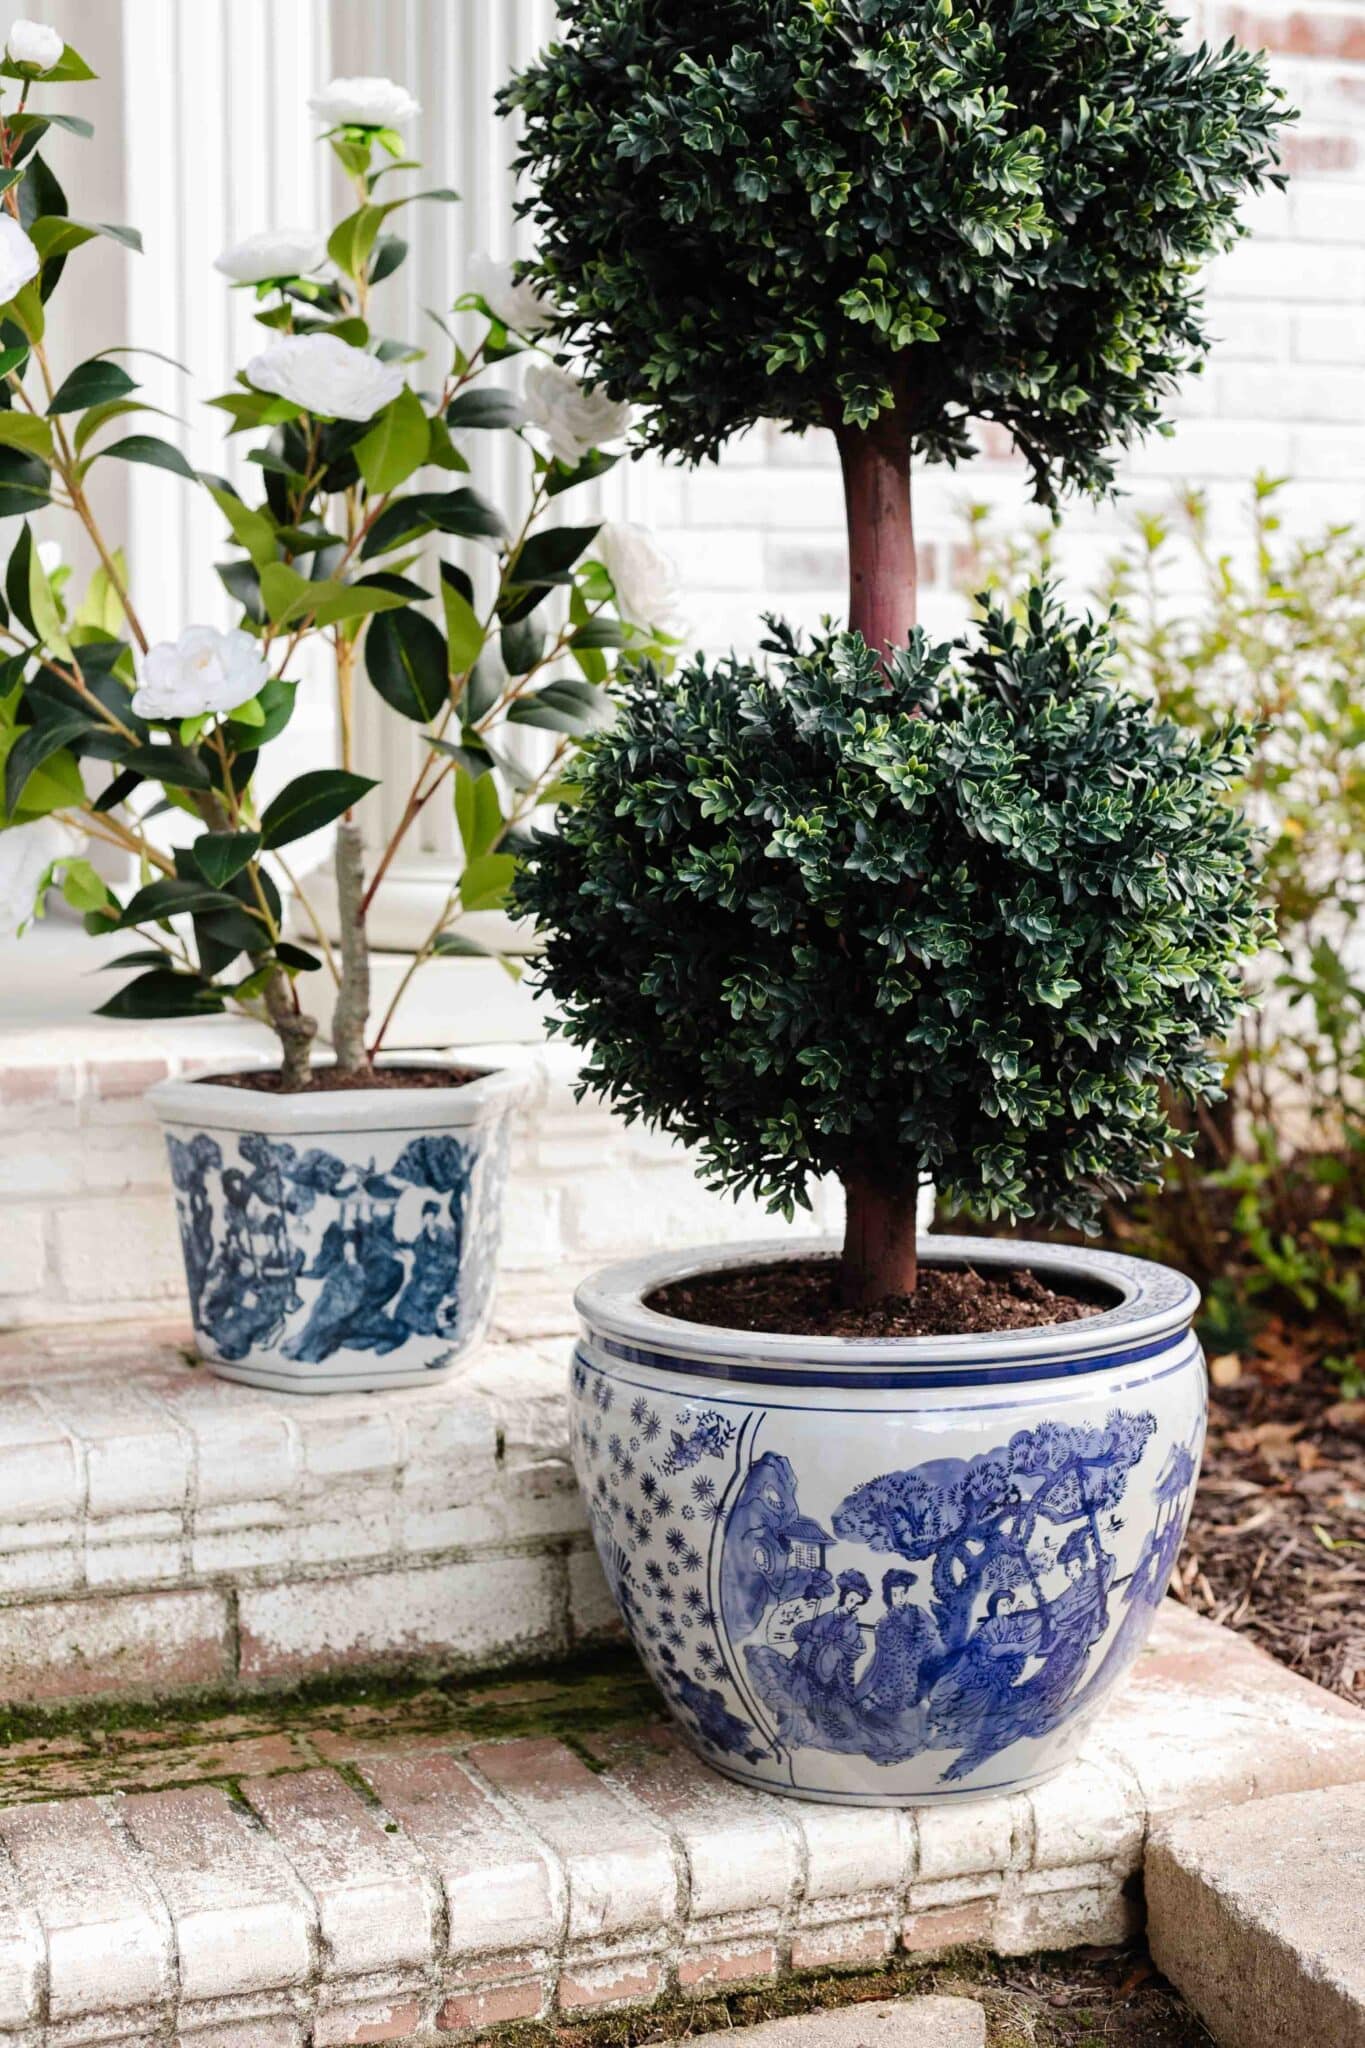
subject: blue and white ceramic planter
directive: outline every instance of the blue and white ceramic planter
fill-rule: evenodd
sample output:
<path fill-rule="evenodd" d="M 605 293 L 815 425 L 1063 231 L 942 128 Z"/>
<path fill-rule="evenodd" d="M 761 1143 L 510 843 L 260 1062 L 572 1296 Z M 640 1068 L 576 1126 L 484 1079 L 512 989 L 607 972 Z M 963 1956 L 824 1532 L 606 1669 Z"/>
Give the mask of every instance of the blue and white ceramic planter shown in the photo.
<path fill-rule="evenodd" d="M 842 1803 L 893 1804 L 967 1798 L 1028 1786 L 1060 1768 L 1145 1640 L 1184 1535 L 1201 1456 L 1207 1407 L 1203 1358 L 1190 1326 L 1199 1298 L 1191 1282 L 1163 1266 L 1097 1251 L 942 1236 L 924 1245 L 932 1261 L 1029 1269 L 1104 1306 L 1089 1320 L 999 1335 L 873 1340 L 756 1335 L 686 1323 L 643 1306 L 655 1288 L 706 1271 L 791 1255 L 791 1246 L 742 1245 L 618 1265 L 596 1275 L 577 1294 L 582 1333 L 572 1366 L 573 1454 L 605 1571 L 637 1648 L 689 1740 L 716 1768 L 757 1787 Z"/>
<path fill-rule="evenodd" d="M 280 1095 L 207 1082 L 167 1081 L 148 1093 L 165 1128 L 195 1334 L 202 1358 L 222 1377 L 283 1391 L 317 1393 L 419 1385 L 469 1354 L 486 1330 L 492 1307 L 512 1111 L 525 1088 L 522 1076 L 501 1070 L 449 1088 L 371 1089 Z"/>

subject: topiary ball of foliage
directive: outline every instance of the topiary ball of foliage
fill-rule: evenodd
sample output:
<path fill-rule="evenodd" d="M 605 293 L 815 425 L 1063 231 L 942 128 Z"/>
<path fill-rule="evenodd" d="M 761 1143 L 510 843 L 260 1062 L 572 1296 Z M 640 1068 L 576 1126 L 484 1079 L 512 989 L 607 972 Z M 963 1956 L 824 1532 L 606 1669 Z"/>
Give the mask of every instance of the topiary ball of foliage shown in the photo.
<path fill-rule="evenodd" d="M 695 661 L 669 680 L 645 670 L 627 688 L 616 725 L 590 742 L 556 835 L 538 837 L 516 893 L 547 936 L 541 978 L 571 1041 L 592 1051 L 584 1079 L 622 1109 L 698 1146 L 711 1185 L 754 1192 L 788 1214 L 816 1173 L 902 1190 L 931 1175 L 946 1201 L 992 1215 L 1092 1226 L 1101 1200 L 1150 1179 L 1179 1138 L 1162 1106 L 1163 1087 L 1189 1099 L 1218 1094 L 1219 1064 L 1208 1048 L 1244 1005 L 1239 962 L 1267 942 L 1250 832 L 1224 795 L 1246 758 L 1245 729 L 1191 735 L 1107 683 L 1108 627 L 1067 620 L 1047 590 L 1034 588 L 1021 624 L 992 609 L 971 648 L 931 644 L 920 632 L 883 667 L 856 633 L 801 644 L 777 626 L 771 673 L 737 660 Z"/>
<path fill-rule="evenodd" d="M 936 461 L 969 455 L 968 418 L 1001 421 L 1029 457 L 1042 498 L 1063 484 L 1101 490 L 1112 479 L 1112 447 L 1157 424 L 1162 394 L 1207 347 L 1192 271 L 1235 236 L 1238 201 L 1272 177 L 1275 127 L 1287 112 L 1259 56 L 1235 48 L 1187 50 L 1163 0 L 641 0 L 558 0 L 561 38 L 503 94 L 504 110 L 521 113 L 545 278 L 613 398 L 654 400 L 647 438 L 694 460 L 762 417 L 794 425 L 867 423 L 897 402 L 908 407 L 917 451 Z"/>

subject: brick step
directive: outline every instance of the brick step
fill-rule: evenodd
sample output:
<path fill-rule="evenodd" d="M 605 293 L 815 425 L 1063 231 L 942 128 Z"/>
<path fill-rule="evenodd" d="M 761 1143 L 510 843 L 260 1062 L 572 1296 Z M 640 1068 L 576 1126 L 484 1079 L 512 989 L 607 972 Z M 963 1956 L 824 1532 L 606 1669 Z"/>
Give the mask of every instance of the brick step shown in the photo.
<path fill-rule="evenodd" d="M 986 2014 L 980 2003 L 967 1998 L 918 1996 L 834 2008 L 719 2033 L 687 2037 L 689 2048 L 986 2048 Z"/>
<path fill-rule="evenodd" d="M 203 1731 L 89 1727 L 80 1770 L 70 1732 L 35 1738 L 0 1816 L 0 2043 L 3 2048 L 75 2048 L 173 2038 L 185 2048 L 288 2048 L 391 2039 L 433 2043 L 509 2020 L 701 1997 L 738 1984 L 975 1944 L 1008 1954 L 1125 1938 L 1136 1921 L 1135 1881 L 1153 1822 L 1289 1790 L 1365 1782 L 1365 1717 L 1214 1626 L 1168 1603 L 1146 1652 L 1074 1767 L 1031 1792 L 910 1811 L 844 1809 L 753 1793 L 712 1775 L 667 1728 L 641 1721 L 624 1658 L 614 1691 L 600 1680 L 522 1681 L 372 1700 L 346 1715 L 315 1702 L 292 1716 L 267 1701 Z M 501 1710 L 518 1726 L 538 1699 L 574 1736 L 487 1737 Z"/>
<path fill-rule="evenodd" d="M 1365 1784 L 1284 1795 L 1239 1808 L 1180 1819 L 1159 1829 L 1147 1861 L 1147 1889 L 1152 1947 L 1159 1965 L 1195 2007 L 1223 2048 L 1280 2048 L 1286 2043 L 1330 2044 L 1330 2048 L 1365 2048 Z"/>
<path fill-rule="evenodd" d="M 568 1459 L 565 1392 L 572 1290 L 564 1276 L 510 1292 L 489 1345 L 464 1367 L 417 1390 L 300 1398 L 219 1382 L 193 1361 L 187 1329 L 64 1328 L 0 1338 L 0 1697 L 23 1703 L 257 1690 L 294 1684 L 317 1671 L 470 1670 L 562 1655 L 617 1631 Z"/>

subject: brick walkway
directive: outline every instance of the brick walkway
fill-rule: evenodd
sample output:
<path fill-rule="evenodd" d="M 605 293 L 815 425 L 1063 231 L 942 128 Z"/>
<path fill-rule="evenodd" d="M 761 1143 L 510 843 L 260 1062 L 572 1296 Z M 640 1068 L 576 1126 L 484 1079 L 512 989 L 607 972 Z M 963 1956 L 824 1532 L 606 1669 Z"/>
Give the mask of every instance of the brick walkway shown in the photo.
<path fill-rule="evenodd" d="M 749 1981 L 974 1943 L 1008 1954 L 1123 1937 L 1133 1926 L 1133 1885 L 1151 1820 L 1310 1786 L 1365 1781 L 1365 1715 L 1286 1672 L 1236 1638 L 1168 1604 L 1150 1648 L 1074 1768 L 1032 1793 L 914 1811 L 843 1809 L 754 1795 L 712 1775 L 658 1725 L 611 1725 L 615 1713 L 639 1714 L 640 1694 L 576 1702 L 573 1685 L 533 1680 L 422 1692 L 344 1712 L 319 1706 L 289 1721 L 266 1705 L 156 1744 L 154 1730 L 52 1737 L 11 1760 L 10 1803 L 0 1814 L 0 2043 L 3 2048 L 61 2048 L 173 2038 L 192 2048 L 323 2048 L 345 2042 L 439 2039 L 509 2019 L 703 1995 Z M 513 1727 L 539 1706 L 580 1731 L 571 1738 L 486 1739 L 502 1708 Z"/>

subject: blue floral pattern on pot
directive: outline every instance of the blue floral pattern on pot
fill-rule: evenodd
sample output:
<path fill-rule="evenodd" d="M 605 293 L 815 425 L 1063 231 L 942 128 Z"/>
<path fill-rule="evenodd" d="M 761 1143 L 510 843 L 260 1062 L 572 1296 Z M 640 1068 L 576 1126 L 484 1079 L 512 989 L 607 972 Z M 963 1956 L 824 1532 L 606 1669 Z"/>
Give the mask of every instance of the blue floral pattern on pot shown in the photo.
<path fill-rule="evenodd" d="M 1068 1760 L 1093 1714 L 1138 1653 L 1169 1581 L 1193 1499 L 1206 1415 L 1202 1358 L 1188 1332 L 1126 1361 L 1117 1350 L 1083 1373 L 1030 1369 L 1002 1392 L 995 1372 L 954 1374 L 954 1392 L 900 1383 L 842 1392 L 769 1369 L 770 1394 L 675 1355 L 615 1343 L 588 1329 L 573 1361 L 574 1457 L 606 1573 L 636 1645 L 685 1731 L 714 1764 L 751 1782 L 830 1799 L 895 1802 L 976 1794 L 1035 1781 Z"/>
<path fill-rule="evenodd" d="M 220 1371 L 273 1384 L 382 1386 L 444 1369 L 478 1341 L 491 1309 L 509 1141 L 509 1119 L 503 1115 L 453 1132 L 361 1130 L 329 1142 L 247 1130 L 167 1128 L 167 1141 L 194 1330 L 202 1355 Z"/>

